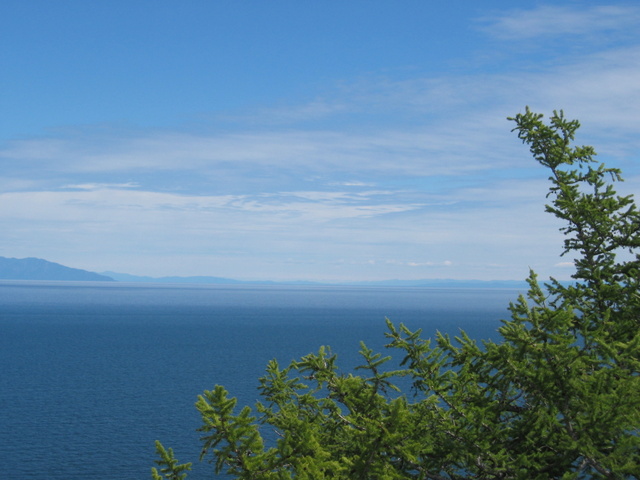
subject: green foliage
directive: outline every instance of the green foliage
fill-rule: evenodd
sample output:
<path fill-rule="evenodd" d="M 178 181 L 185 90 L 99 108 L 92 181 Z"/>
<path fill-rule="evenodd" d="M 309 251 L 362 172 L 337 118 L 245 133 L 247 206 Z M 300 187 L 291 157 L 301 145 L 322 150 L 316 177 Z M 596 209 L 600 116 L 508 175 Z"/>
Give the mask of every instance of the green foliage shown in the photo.
<path fill-rule="evenodd" d="M 183 464 L 179 464 L 171 448 L 165 449 L 159 441 L 156 441 L 156 451 L 161 459 L 156 461 L 157 465 L 162 466 L 159 473 L 156 468 L 152 468 L 152 476 L 153 480 L 183 480 L 187 477 L 187 473 L 182 473 L 191 469 L 191 463 Z"/>
<path fill-rule="evenodd" d="M 215 464 L 215 473 L 226 472 L 240 479 L 264 480 L 307 479 L 556 479 L 640 478 L 640 312 L 639 277 L 640 215 L 631 197 L 619 197 L 608 180 L 621 181 L 620 172 L 595 162 L 592 147 L 571 147 L 578 124 L 555 112 L 547 126 L 539 114 L 527 111 L 512 118 L 518 137 L 528 144 L 535 159 L 550 171 L 549 212 L 565 221 L 564 254 L 575 256 L 575 283 L 566 287 L 552 279 L 544 290 L 531 271 L 528 293 L 510 305 L 511 317 L 499 330 L 502 341 L 477 343 L 463 332 L 455 339 L 439 334 L 432 340 L 423 339 L 420 332 L 387 322 L 388 349 L 399 352 L 402 359 L 399 370 L 386 369 L 388 358 L 361 345 L 362 364 L 357 375 L 339 372 L 335 355 L 324 347 L 283 368 L 273 359 L 259 383 L 263 402 L 236 412 L 236 402 L 221 385 L 201 395 L 196 405 L 203 418 L 202 456 Z M 183 478 L 185 468 L 158 444 L 166 478 Z M 277 439 L 267 447 L 260 430 L 276 431 Z"/>

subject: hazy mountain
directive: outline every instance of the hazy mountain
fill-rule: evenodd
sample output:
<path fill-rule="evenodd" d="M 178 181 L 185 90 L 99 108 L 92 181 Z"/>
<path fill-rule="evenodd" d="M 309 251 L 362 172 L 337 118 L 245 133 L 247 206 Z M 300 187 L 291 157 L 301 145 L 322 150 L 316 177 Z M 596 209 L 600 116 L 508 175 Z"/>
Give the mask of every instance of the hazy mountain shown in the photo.
<path fill-rule="evenodd" d="M 401 280 L 364 281 L 354 282 L 322 282 L 300 281 L 249 281 L 210 276 L 177 276 L 155 277 L 133 275 L 109 271 L 100 272 L 118 281 L 140 283 L 178 283 L 201 284 L 240 284 L 281 285 L 335 285 L 358 286 L 387 287 L 410 287 L 459 288 L 526 288 L 527 284 L 523 281 L 493 281 L 437 279 Z"/>
<path fill-rule="evenodd" d="M 512 288 L 517 289 L 527 288 L 528 285 L 526 281 L 512 280 L 469 280 L 447 279 L 418 279 L 414 280 L 391 280 L 369 281 L 364 281 L 348 283 L 349 285 L 368 286 L 408 287 L 422 287 L 445 288 L 504 288 L 508 289 Z"/>
<path fill-rule="evenodd" d="M 101 273 L 112 278 L 117 281 L 143 283 L 175 283 L 210 284 L 234 284 L 247 283 L 240 281 L 226 278 L 210 276 L 190 276 L 186 277 L 176 276 L 156 277 L 132 275 L 130 274 L 107 271 Z M 272 283 L 270 282 L 250 282 L 253 283 Z"/>
<path fill-rule="evenodd" d="M 37 258 L 27 258 L 21 259 L 0 257 L 0 279 L 7 280 L 50 280 L 73 281 L 114 281 L 114 279 L 97 273 L 84 270 L 67 267 L 56 263 Z"/>
<path fill-rule="evenodd" d="M 187 277 L 175 276 L 158 277 L 140 276 L 107 271 L 100 274 L 84 270 L 67 267 L 59 264 L 36 258 L 28 258 L 20 259 L 0 257 L 0 280 L 55 280 L 78 281 L 114 281 L 144 283 L 174 283 L 207 284 L 301 285 L 337 285 L 360 286 L 393 287 L 476 288 L 526 288 L 526 282 L 520 281 L 492 281 L 437 279 L 409 280 L 393 280 L 326 283 L 320 282 L 298 281 L 283 282 L 279 281 L 245 281 L 213 276 L 191 276 Z"/>
<path fill-rule="evenodd" d="M 262 285 L 280 285 L 284 284 L 289 285 L 324 285 L 319 282 L 299 281 L 290 281 L 286 282 L 263 280 L 240 280 L 221 277 L 209 276 L 171 276 L 159 277 L 141 276 L 109 271 L 101 272 L 101 273 L 110 277 L 117 281 L 141 283 L 178 283 L 201 284 L 239 284 Z"/>

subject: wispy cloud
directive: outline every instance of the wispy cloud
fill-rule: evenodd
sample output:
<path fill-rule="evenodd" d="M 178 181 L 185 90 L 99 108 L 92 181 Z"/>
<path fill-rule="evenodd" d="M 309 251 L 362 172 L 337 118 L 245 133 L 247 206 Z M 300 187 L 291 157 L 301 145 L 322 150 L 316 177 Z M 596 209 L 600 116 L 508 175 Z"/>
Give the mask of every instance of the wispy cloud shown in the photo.
<path fill-rule="evenodd" d="M 361 187 L 373 187 L 376 185 L 373 183 L 369 183 L 358 181 L 337 181 L 333 182 L 330 182 L 329 185 L 332 186 Z"/>
<path fill-rule="evenodd" d="M 133 182 L 128 182 L 126 183 L 95 183 L 73 184 L 65 185 L 61 187 L 62 189 L 83 190 L 99 190 L 110 189 L 133 188 L 137 188 L 139 185 Z"/>
<path fill-rule="evenodd" d="M 383 136 L 377 132 L 359 134 L 324 131 L 273 131 L 216 135 L 211 136 L 171 133 L 133 138 L 110 138 L 102 145 L 94 148 L 92 140 L 83 135 L 65 140 L 40 140 L 15 142 L 0 153 L 4 158 L 23 161 L 56 163 L 57 168 L 89 172 L 122 171 L 140 169 L 205 169 L 218 166 L 240 167 L 244 166 L 285 167 L 293 168 L 302 165 L 311 170 L 337 169 L 344 171 L 365 167 L 369 169 L 414 169 L 417 158 L 424 159 L 426 153 L 450 150 L 456 139 L 433 132 L 417 130 L 410 132 L 385 129 Z M 394 164 L 394 157 L 401 156 L 410 162 Z M 457 165 L 442 165 L 439 170 L 454 169 Z"/>
<path fill-rule="evenodd" d="M 589 36 L 601 35 L 605 32 L 620 32 L 629 27 L 637 26 L 640 21 L 640 8 L 634 5 L 598 5 L 594 6 L 558 5 L 543 5 L 533 9 L 524 9 L 512 10 L 495 17 L 487 17 L 482 20 L 485 25 L 484 30 L 488 33 L 505 40 L 529 39 L 543 37 L 556 37 L 568 34 L 572 35 Z"/>
<path fill-rule="evenodd" d="M 447 260 L 438 262 L 430 261 L 405 261 L 389 260 L 385 263 L 390 264 L 407 266 L 412 268 L 419 267 L 447 267 L 453 265 L 453 262 Z"/>
<path fill-rule="evenodd" d="M 30 165 L 50 177 L 50 172 L 92 175 L 102 174 L 183 171 L 204 178 L 247 178 L 246 172 L 264 172 L 264 176 L 291 176 L 297 178 L 322 178 L 328 184 L 336 185 L 345 178 L 358 178 L 353 184 L 375 184 L 379 175 L 450 176 L 513 166 L 516 142 L 510 137 L 505 117 L 514 114 L 528 104 L 542 112 L 563 107 L 569 116 L 580 118 L 590 136 L 603 148 L 624 153 L 638 144 L 628 143 L 625 149 L 616 141 L 619 134 L 634 132 L 640 116 L 640 45 L 594 52 L 569 59 L 561 65 L 549 65 L 538 71 L 519 71 L 391 81 L 373 78 L 368 85 L 358 84 L 337 91 L 335 101 L 355 112 L 352 124 L 335 130 L 292 125 L 273 130 L 252 126 L 234 133 L 198 133 L 161 131 L 132 133 L 123 136 L 85 131 L 63 137 L 13 141 L 0 150 L 0 156 L 9 164 Z M 386 116 L 405 124 L 402 116 L 413 110 L 411 127 L 364 125 L 356 128 L 363 110 L 373 117 Z"/>
<path fill-rule="evenodd" d="M 570 262 L 560 262 L 554 265 L 554 266 L 562 268 L 572 268 L 575 266 L 573 261 L 568 261 Z"/>
<path fill-rule="evenodd" d="M 4 245 L 15 255 L 37 253 L 58 261 L 84 254 L 87 267 L 153 274 L 212 274 L 235 277 L 343 279 L 420 277 L 425 276 L 521 278 L 529 265 L 546 273 L 569 274 L 571 262 L 558 262 L 561 244 L 557 221 L 545 213 L 546 173 L 531 160 L 505 118 L 529 106 L 544 113 L 560 108 L 584 124 L 577 141 L 590 144 L 615 165 L 624 164 L 627 192 L 640 192 L 640 168 L 634 156 L 640 147 L 640 45 L 629 41 L 615 45 L 605 42 L 565 55 L 559 50 L 552 59 L 533 57 L 510 68 L 482 65 L 467 69 L 382 76 L 379 72 L 325 88 L 321 97 L 271 109 L 257 108 L 249 114 L 216 116 L 211 124 L 171 129 L 105 129 L 97 127 L 11 141 L 0 148 L 4 177 L 0 179 L 0 221 Z M 612 7 L 543 6 L 527 10 L 511 10 L 482 21 L 483 29 L 498 42 L 537 39 L 544 44 L 561 34 L 583 36 L 610 31 L 625 36 L 638 25 L 640 8 L 630 5 Z M 49 239 L 50 256 L 43 249 L 41 238 Z M 121 252 L 136 252 L 122 261 Z"/>

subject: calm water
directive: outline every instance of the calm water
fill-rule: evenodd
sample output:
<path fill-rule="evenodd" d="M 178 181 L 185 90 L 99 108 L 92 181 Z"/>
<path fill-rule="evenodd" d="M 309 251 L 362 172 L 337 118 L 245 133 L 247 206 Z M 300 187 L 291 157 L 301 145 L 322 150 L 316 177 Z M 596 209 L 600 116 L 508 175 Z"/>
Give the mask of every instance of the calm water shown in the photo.
<path fill-rule="evenodd" d="M 422 328 L 426 338 L 437 330 L 454 333 L 463 327 L 473 338 L 493 338 L 500 319 L 508 318 L 507 304 L 518 296 L 515 290 L 493 290 L 359 287 L 203 286 L 41 282 L 4 282 L 0 282 L 0 458 L 6 478 L 59 480 L 96 478 L 115 480 L 150 478 L 150 469 L 154 464 L 154 441 L 159 438 L 165 446 L 172 446 L 179 460 L 196 462 L 189 479 L 211 478 L 212 467 L 197 463 L 199 416 L 193 405 L 199 393 L 220 383 L 243 403 L 255 402 L 257 381 L 269 359 L 276 358 L 283 364 L 317 349 L 321 345 L 330 345 L 346 369 L 357 365 L 359 340 L 379 350 L 384 345 L 385 317 L 413 328 Z"/>

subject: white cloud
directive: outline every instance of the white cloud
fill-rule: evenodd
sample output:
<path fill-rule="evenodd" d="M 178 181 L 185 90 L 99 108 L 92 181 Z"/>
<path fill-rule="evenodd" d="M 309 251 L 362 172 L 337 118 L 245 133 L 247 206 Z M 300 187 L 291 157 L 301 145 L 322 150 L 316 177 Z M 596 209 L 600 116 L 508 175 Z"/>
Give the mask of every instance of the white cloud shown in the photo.
<path fill-rule="evenodd" d="M 136 181 L 148 172 L 179 171 L 205 179 L 229 178 L 235 183 L 249 177 L 316 178 L 331 186 L 363 186 L 377 184 L 380 176 L 421 176 L 460 175 L 507 168 L 519 168 L 512 158 L 521 152 L 504 118 L 522 110 L 527 104 L 536 110 L 550 113 L 553 108 L 563 108 L 570 117 L 580 119 L 599 150 L 625 154 L 640 146 L 640 140 L 627 139 L 624 148 L 618 140 L 619 134 L 635 133 L 640 117 L 640 45 L 575 56 L 560 65 L 547 65 L 540 69 L 502 73 L 391 81 L 373 81 L 368 87 L 358 84 L 342 91 L 336 101 L 355 112 L 366 111 L 372 116 L 400 117 L 410 111 L 414 112 L 412 127 L 368 125 L 337 130 L 305 128 L 301 126 L 264 130 L 247 130 L 234 133 L 142 132 L 121 137 L 83 132 L 63 139 L 35 139 L 15 141 L 0 151 L 0 156 L 8 162 L 33 167 L 49 177 L 52 170 L 69 175 L 125 174 Z M 345 177 L 359 180 L 344 182 Z"/>
<path fill-rule="evenodd" d="M 554 265 L 555 267 L 566 268 L 571 268 L 575 267 L 575 265 L 573 261 L 568 261 L 570 262 L 561 262 L 557 263 Z"/>
<path fill-rule="evenodd" d="M 108 172 L 144 170 L 196 170 L 200 172 L 218 169 L 237 169 L 263 167 L 345 172 L 379 171 L 386 172 L 417 173 L 430 171 L 441 174 L 468 168 L 482 168 L 467 156 L 455 155 L 457 149 L 467 150 L 471 146 L 462 135 L 441 130 L 435 131 L 416 128 L 412 131 L 385 130 L 363 134 L 317 131 L 298 132 L 294 131 L 264 132 L 203 136 L 184 134 L 158 134 L 151 137 L 125 138 L 114 138 L 95 151 L 91 151 L 91 140 L 84 137 L 73 138 L 64 142 L 50 140 L 58 145 L 55 149 L 49 148 L 45 140 L 15 142 L 11 147 L 0 152 L 1 156 L 15 161 L 56 164 L 56 169 L 78 172 Z M 448 154 L 447 162 L 441 161 L 443 152 Z"/>
<path fill-rule="evenodd" d="M 96 183 L 74 184 L 65 185 L 62 187 L 63 189 L 84 190 L 100 190 L 109 189 L 132 188 L 136 188 L 140 186 L 136 183 L 132 182 L 125 183 Z"/>
<path fill-rule="evenodd" d="M 444 261 L 442 262 L 406 262 L 406 265 L 410 267 L 424 267 L 443 266 L 450 266 L 452 263 L 448 261 Z"/>
<path fill-rule="evenodd" d="M 557 107 L 584 124 L 577 141 L 594 145 L 599 152 L 621 163 L 629 155 L 623 188 L 630 193 L 640 192 L 640 168 L 636 159 L 640 143 L 640 45 L 604 45 L 550 59 L 532 58 L 513 69 L 465 70 L 465 74 L 422 75 L 409 78 L 363 77 L 303 104 L 258 111 L 255 119 L 221 129 L 136 131 L 123 134 L 91 128 L 71 134 L 14 141 L 0 151 L 8 173 L 0 182 L 0 221 L 4 245 L 19 254 L 43 256 L 63 260 L 86 250 L 86 268 L 113 269 L 152 274 L 207 274 L 272 278 L 386 278 L 442 272 L 454 278 L 522 278 L 528 265 L 546 273 L 566 275 L 571 262 L 557 262 L 562 247 L 557 221 L 542 211 L 547 189 L 546 172 L 532 161 L 504 118 L 529 106 L 547 114 Z M 627 28 L 639 20 L 637 7 L 549 7 L 508 12 L 485 24 L 496 37 L 544 40 L 558 33 L 587 34 Z M 136 259 L 119 260 L 121 252 L 137 252 Z"/>
<path fill-rule="evenodd" d="M 223 221 L 225 227 L 246 222 L 240 215 L 253 216 L 256 224 L 289 222 L 293 217 L 307 222 L 329 222 L 341 219 L 364 218 L 393 213 L 405 212 L 417 209 L 421 205 L 380 201 L 379 196 L 386 192 L 365 192 L 355 195 L 345 192 L 286 192 L 279 194 L 259 195 L 212 195 L 206 196 L 184 195 L 127 189 L 133 186 L 128 184 L 119 187 L 93 184 L 75 186 L 75 190 L 31 192 L 17 192 L 0 194 L 0 216 L 43 221 L 75 219 L 79 222 L 100 222 L 106 225 L 148 223 L 158 220 L 160 224 L 190 217 L 202 217 L 203 223 Z"/>
<path fill-rule="evenodd" d="M 640 7 L 628 5 L 573 6 L 565 5 L 541 5 L 533 9 L 522 9 L 509 11 L 496 17 L 488 17 L 483 19 L 483 23 L 489 24 L 483 29 L 501 39 L 508 40 L 528 39 L 539 37 L 555 37 L 567 34 L 589 36 L 600 35 L 604 32 L 617 31 L 636 26 L 640 23 Z"/>
<path fill-rule="evenodd" d="M 374 187 L 375 185 L 374 183 L 370 183 L 358 181 L 337 181 L 335 182 L 331 182 L 327 185 L 334 186 L 344 186 L 351 187 L 349 186 L 358 187 Z"/>
<path fill-rule="evenodd" d="M 396 203 L 393 195 L 356 196 L 343 192 L 327 195 L 322 192 L 288 192 L 283 195 L 224 195 L 200 196 L 153 192 L 130 189 L 106 189 L 7 193 L 0 195 L 0 222 L 5 233 L 10 223 L 12 240 L 5 239 L 6 248 L 14 247 L 28 256 L 30 248 L 51 249 L 58 253 L 48 256 L 61 262 L 66 249 L 69 255 L 89 255 L 87 267 L 98 270 L 117 269 L 119 251 L 140 252 L 136 262 L 146 260 L 149 274 L 213 274 L 236 277 L 249 259 L 266 268 L 277 256 L 286 255 L 297 266 L 278 271 L 279 275 L 304 277 L 304 269 L 314 264 L 317 277 L 328 278 L 336 256 L 351 259 L 351 265 L 364 265 L 371 259 L 378 265 L 394 265 L 386 260 L 401 251 L 406 257 L 395 264 L 399 277 L 410 268 L 423 275 L 419 267 L 458 269 L 452 275 L 464 276 L 465 268 L 472 269 L 474 251 L 482 251 L 489 258 L 507 255 L 505 272 L 517 264 L 515 258 L 535 246 L 553 244 L 539 202 L 533 214 L 524 214 L 516 202 L 485 210 L 477 192 L 452 192 L 455 201 L 461 202 L 460 208 L 450 211 L 437 205 Z M 175 264 L 169 259 L 178 252 L 189 252 L 195 263 Z M 360 267 L 342 271 L 341 275 L 356 279 L 364 274 Z M 522 245 L 503 253 L 505 238 L 510 243 L 518 240 Z M 508 199 L 509 194 L 496 185 L 495 200 Z M 148 265 L 150 252 L 158 258 L 157 264 Z M 135 262 L 120 268 L 134 273 Z M 47 238 L 46 247 L 36 239 Z M 528 189 L 526 183 L 512 188 Z M 266 255 L 254 258 L 260 251 Z"/>

